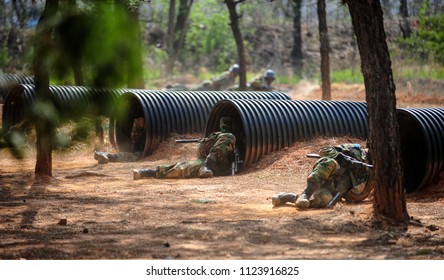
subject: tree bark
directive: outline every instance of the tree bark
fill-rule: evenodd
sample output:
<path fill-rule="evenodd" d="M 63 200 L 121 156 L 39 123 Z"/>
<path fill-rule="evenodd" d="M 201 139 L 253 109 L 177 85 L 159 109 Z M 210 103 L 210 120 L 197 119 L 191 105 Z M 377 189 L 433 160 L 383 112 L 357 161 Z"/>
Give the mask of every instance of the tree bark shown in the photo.
<path fill-rule="evenodd" d="M 179 10 L 176 21 L 175 26 L 175 33 L 174 50 L 175 58 L 176 60 L 181 57 L 180 56 L 188 27 L 188 21 L 191 9 L 193 2 L 193 0 L 180 0 L 179 6 Z"/>
<path fill-rule="evenodd" d="M 395 86 L 392 73 L 390 57 L 386 41 L 386 37 L 383 24 L 383 15 L 380 2 L 371 0 L 346 0 L 351 16 L 361 58 L 361 69 L 364 77 L 369 125 L 369 148 L 374 166 L 372 180 L 375 186 L 373 202 L 375 221 L 386 221 L 398 224 L 407 224 L 409 220 L 406 204 L 404 189 L 403 169 L 401 163 L 401 155 L 399 133 L 396 110 Z"/>
<path fill-rule="evenodd" d="M 319 25 L 320 54 L 321 56 L 321 66 L 322 92 L 322 100 L 331 100 L 331 84 L 330 77 L 329 54 L 330 49 L 329 45 L 328 28 L 326 14 L 326 7 L 325 0 L 318 0 L 317 5 L 317 9 Z"/>
<path fill-rule="evenodd" d="M 49 89 L 49 72 L 47 62 L 48 55 L 50 51 L 52 38 L 53 27 L 50 23 L 57 13 L 58 7 L 58 0 L 47 0 L 45 6 L 44 10 L 38 22 L 36 33 L 35 51 L 33 64 L 36 98 L 36 104 L 52 104 Z M 37 152 L 37 156 L 35 170 L 35 174 L 39 176 L 52 176 L 52 143 L 54 132 L 54 128 L 50 121 L 44 116 L 38 116 L 35 124 L 37 143 L 36 142 Z"/>
<path fill-rule="evenodd" d="M 170 0 L 168 18 L 167 40 L 167 47 L 168 59 L 166 73 L 167 71 L 167 76 L 169 76 L 173 75 L 175 59 L 174 48 L 174 43 L 175 37 L 174 28 L 175 14 L 176 0 Z"/>
<path fill-rule="evenodd" d="M 301 14 L 302 0 L 293 0 L 292 4 L 294 13 L 293 22 L 293 46 L 291 54 L 291 59 L 293 66 L 294 74 L 301 75 L 303 63 L 302 45 L 301 24 Z"/>
<path fill-rule="evenodd" d="M 237 14 L 236 7 L 237 4 L 244 2 L 244 0 L 224 0 L 228 8 L 230 17 L 230 24 L 232 31 L 237 47 L 239 63 L 239 90 L 246 90 L 246 65 L 245 50 L 243 42 L 243 38 L 239 26 L 239 15 Z"/>

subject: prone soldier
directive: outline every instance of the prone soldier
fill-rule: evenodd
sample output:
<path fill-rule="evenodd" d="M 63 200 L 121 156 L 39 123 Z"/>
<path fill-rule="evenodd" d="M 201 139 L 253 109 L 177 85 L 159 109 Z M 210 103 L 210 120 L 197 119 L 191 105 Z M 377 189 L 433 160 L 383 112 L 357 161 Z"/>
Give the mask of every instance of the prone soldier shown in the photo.
<path fill-rule="evenodd" d="M 368 149 L 361 148 L 359 144 L 343 144 L 335 146 L 326 146 L 320 149 L 318 159 L 314 165 L 307 179 L 307 185 L 303 192 L 299 195 L 284 192 L 276 194 L 272 198 L 272 205 L 277 206 L 282 205 L 288 202 L 295 203 L 295 206 L 299 209 L 331 207 L 349 192 L 354 192 L 359 194 L 364 192 L 369 175 L 368 170 L 372 165 L 368 164 Z"/>
<path fill-rule="evenodd" d="M 215 176 L 223 176 L 232 174 L 232 165 L 235 158 L 235 150 L 236 136 L 232 133 L 234 124 L 232 119 L 228 117 L 222 117 L 220 120 L 220 131 L 211 133 L 208 137 L 198 140 L 199 143 L 197 153 L 197 159 L 185 162 L 179 162 L 167 165 L 160 165 L 153 169 L 133 169 L 134 180 L 145 178 L 207 178 Z"/>

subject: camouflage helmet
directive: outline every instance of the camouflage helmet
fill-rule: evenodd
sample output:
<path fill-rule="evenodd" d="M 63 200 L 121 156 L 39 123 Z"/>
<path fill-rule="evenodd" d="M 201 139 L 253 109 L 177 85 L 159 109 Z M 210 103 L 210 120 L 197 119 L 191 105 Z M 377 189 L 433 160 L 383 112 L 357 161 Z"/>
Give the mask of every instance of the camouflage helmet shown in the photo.
<path fill-rule="evenodd" d="M 234 64 L 229 68 L 229 72 L 232 73 L 236 74 L 237 76 L 239 73 L 239 66 L 238 64 Z"/>
<path fill-rule="evenodd" d="M 319 151 L 319 155 L 322 157 L 336 158 L 335 157 L 340 153 L 332 146 L 324 146 L 326 147 L 322 147 Z"/>
<path fill-rule="evenodd" d="M 267 78 L 275 79 L 276 77 L 275 72 L 273 70 L 269 69 L 267 69 L 264 73 L 264 77 Z"/>
<path fill-rule="evenodd" d="M 220 128 L 222 132 L 228 132 L 232 130 L 234 122 L 232 118 L 228 117 L 222 117 L 220 120 Z"/>

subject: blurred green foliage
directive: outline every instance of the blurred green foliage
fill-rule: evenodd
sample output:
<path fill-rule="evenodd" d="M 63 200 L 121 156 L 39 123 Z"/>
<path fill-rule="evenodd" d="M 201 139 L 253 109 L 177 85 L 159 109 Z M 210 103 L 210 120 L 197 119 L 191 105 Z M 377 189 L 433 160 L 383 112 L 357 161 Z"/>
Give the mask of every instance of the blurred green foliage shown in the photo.
<path fill-rule="evenodd" d="M 397 41 L 407 57 L 421 62 L 435 61 L 444 67 L 444 14 L 432 14 L 428 1 L 422 1 L 419 17 L 419 25 L 418 32 L 407 38 L 401 38 Z"/>

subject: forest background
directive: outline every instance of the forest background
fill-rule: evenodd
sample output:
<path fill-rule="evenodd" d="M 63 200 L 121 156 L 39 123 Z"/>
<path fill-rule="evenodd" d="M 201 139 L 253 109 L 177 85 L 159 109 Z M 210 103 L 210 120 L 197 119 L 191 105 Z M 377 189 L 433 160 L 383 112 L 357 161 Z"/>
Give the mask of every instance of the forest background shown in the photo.
<path fill-rule="evenodd" d="M 150 89 L 158 89 L 172 83 L 195 83 L 212 77 L 228 69 L 230 65 L 237 62 L 237 49 L 229 23 L 229 15 L 224 1 L 206 0 L 189 1 L 155 0 L 151 1 L 122 1 L 136 14 L 139 21 L 142 49 L 144 87 Z M 320 61 L 317 4 L 316 0 L 295 1 L 285 0 L 272 2 L 261 0 L 257 1 L 246 1 L 238 5 L 239 21 L 245 47 L 248 81 L 270 67 L 277 73 L 277 84 L 296 84 L 302 79 L 318 83 L 320 79 Z M 423 1 L 381 1 L 384 13 L 385 26 L 395 80 L 397 87 L 418 87 L 444 80 L 444 2 L 435 0 Z M 44 1 L 2 0 L 0 4 L 0 73 L 32 74 L 32 56 L 31 39 L 39 17 L 44 7 Z M 336 0 L 326 0 L 326 9 L 330 47 L 331 83 L 363 83 L 359 54 L 348 9 Z M 95 50 L 106 49 L 120 40 L 124 41 L 125 28 L 120 19 L 106 17 L 107 11 L 102 9 L 103 18 L 95 18 L 98 22 L 105 20 L 112 23 L 115 32 L 105 38 L 98 33 L 90 32 L 97 37 Z M 53 84 L 75 84 L 73 74 L 66 75 L 67 67 L 58 63 L 55 73 L 50 77 Z M 174 58 L 168 48 L 169 30 L 175 30 Z M 90 10 L 93 1 L 78 1 L 77 9 Z M 180 7 L 189 7 L 188 18 L 184 20 Z M 294 34 L 300 32 L 300 42 L 295 41 Z M 300 47 L 301 57 L 294 57 Z M 170 5 L 174 5 L 175 9 L 171 14 Z M 299 21 L 294 20 L 296 15 L 300 15 Z M 97 1 L 106 3 L 111 1 Z"/>

